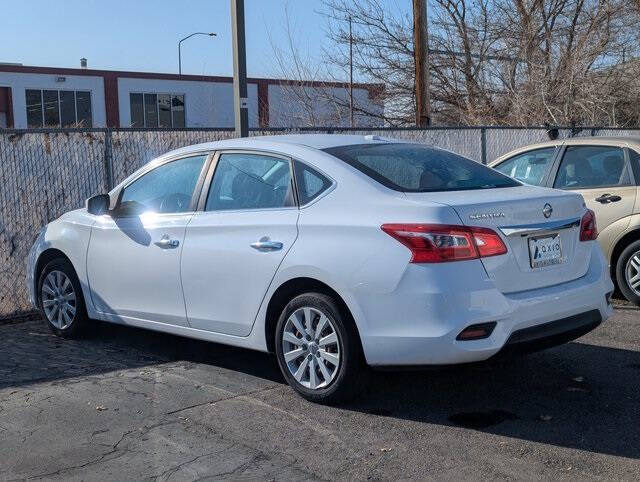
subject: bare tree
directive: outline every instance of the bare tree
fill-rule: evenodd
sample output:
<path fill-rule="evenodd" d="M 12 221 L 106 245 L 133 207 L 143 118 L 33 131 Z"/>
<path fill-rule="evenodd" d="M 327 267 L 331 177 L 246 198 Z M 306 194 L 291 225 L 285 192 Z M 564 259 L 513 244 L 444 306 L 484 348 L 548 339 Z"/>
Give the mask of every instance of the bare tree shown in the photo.
<path fill-rule="evenodd" d="M 295 39 L 300 37 L 290 17 L 288 5 L 285 6 L 283 27 L 286 41 L 283 45 L 278 45 L 271 36 L 270 41 L 279 75 L 287 80 L 280 83 L 283 96 L 287 99 L 287 103 L 280 103 L 282 110 L 275 113 L 281 126 L 317 127 L 322 126 L 350 126 L 350 104 L 348 92 L 345 88 L 344 76 L 336 75 L 331 71 L 333 66 L 326 62 L 319 61 L 303 49 Z M 356 125 L 371 125 L 370 121 L 379 119 L 382 114 L 380 99 L 376 98 L 383 90 L 380 86 L 355 84 L 356 89 L 366 88 L 370 97 L 375 97 L 374 102 L 360 102 L 355 97 L 353 107 Z"/>
<path fill-rule="evenodd" d="M 630 80 L 626 63 L 621 53 L 626 51 L 630 56 L 638 53 L 631 32 L 639 25 L 637 15 L 629 15 L 627 0 L 503 0 L 499 7 L 507 27 L 503 31 L 504 49 L 515 53 L 517 59 L 508 70 L 498 74 L 507 93 L 508 118 L 520 123 L 527 119 L 537 119 L 557 124 L 580 123 L 618 123 L 611 117 L 619 100 L 623 103 L 625 84 Z"/>
<path fill-rule="evenodd" d="M 334 75 L 347 74 L 350 64 L 348 48 L 349 42 L 348 18 L 353 23 L 353 64 L 354 70 L 362 80 L 384 85 L 384 91 L 380 93 L 380 99 L 385 105 L 383 120 L 390 125 L 403 125 L 413 122 L 415 106 L 412 19 L 388 9 L 382 0 L 323 0 L 323 13 L 327 21 L 327 35 L 332 43 L 331 48 L 324 50 L 324 57 Z"/>
<path fill-rule="evenodd" d="M 638 54 L 639 9 L 630 8 L 628 0 L 430 0 L 430 44 L 433 114 L 435 122 L 443 124 L 592 124 L 628 125 L 638 123 L 640 108 L 636 100 L 640 84 L 635 59 Z M 390 9 L 389 4 L 380 0 L 323 0 L 323 12 L 327 20 L 327 34 L 333 44 L 324 54 L 327 61 L 338 73 L 348 68 L 346 19 L 351 17 L 354 25 L 354 67 L 360 79 L 384 84 L 385 120 L 390 125 L 410 125 L 414 117 L 414 73 L 411 17 Z"/>
<path fill-rule="evenodd" d="M 317 117 L 314 107 L 314 99 L 311 89 L 306 89 L 302 87 L 305 83 L 318 78 L 322 75 L 320 64 L 314 61 L 304 54 L 295 40 L 290 18 L 288 4 L 284 8 L 286 42 L 284 46 L 277 45 L 270 34 L 269 38 L 279 72 L 281 76 L 293 81 L 293 83 L 283 83 L 281 87 L 289 101 L 289 105 L 294 106 L 285 113 L 278 113 L 278 117 L 290 126 L 298 126 L 307 127 L 320 125 L 320 121 Z"/>

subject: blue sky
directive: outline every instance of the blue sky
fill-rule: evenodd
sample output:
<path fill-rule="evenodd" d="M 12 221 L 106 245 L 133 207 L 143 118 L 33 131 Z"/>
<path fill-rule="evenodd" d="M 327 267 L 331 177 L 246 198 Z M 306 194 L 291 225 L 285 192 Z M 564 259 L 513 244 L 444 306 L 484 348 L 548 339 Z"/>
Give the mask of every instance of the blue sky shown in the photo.
<path fill-rule="evenodd" d="M 182 73 L 218 75 L 230 75 L 232 71 L 230 13 L 230 0 L 60 0 L 55 2 L 42 0 L 0 0 L 0 10 L 4 19 L 0 35 L 0 62 L 18 62 L 28 65 L 63 67 L 78 67 L 80 57 L 87 57 L 89 68 L 159 72 L 178 72 L 177 41 L 193 31 L 215 31 L 219 37 L 194 37 L 184 42 L 182 48 Z M 275 64 L 273 50 L 269 39 L 270 35 L 275 44 L 284 46 L 286 26 L 285 9 L 287 4 L 296 42 L 303 53 L 312 59 L 316 58 L 326 41 L 323 29 L 325 20 L 316 12 L 320 5 L 313 0 L 245 0 L 248 76 L 280 77 L 280 71 Z"/>

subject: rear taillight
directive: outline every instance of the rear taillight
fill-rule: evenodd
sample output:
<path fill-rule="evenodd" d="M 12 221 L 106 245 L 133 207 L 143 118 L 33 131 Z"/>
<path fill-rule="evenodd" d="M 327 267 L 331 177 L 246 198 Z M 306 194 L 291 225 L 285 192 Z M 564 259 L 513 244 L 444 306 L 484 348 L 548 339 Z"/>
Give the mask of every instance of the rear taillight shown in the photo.
<path fill-rule="evenodd" d="M 498 234 L 491 229 L 485 228 L 472 227 L 471 230 L 480 257 L 487 257 L 504 254 L 508 251 L 504 243 Z"/>
<path fill-rule="evenodd" d="M 586 213 L 582 216 L 580 227 L 580 241 L 587 241 L 596 240 L 598 233 L 595 214 L 592 210 L 588 209 Z"/>
<path fill-rule="evenodd" d="M 487 228 L 446 225 L 420 224 L 383 224 L 381 229 L 409 248 L 412 254 L 411 263 L 433 263 L 474 259 L 503 254 L 507 252 L 505 244 L 496 232 Z"/>

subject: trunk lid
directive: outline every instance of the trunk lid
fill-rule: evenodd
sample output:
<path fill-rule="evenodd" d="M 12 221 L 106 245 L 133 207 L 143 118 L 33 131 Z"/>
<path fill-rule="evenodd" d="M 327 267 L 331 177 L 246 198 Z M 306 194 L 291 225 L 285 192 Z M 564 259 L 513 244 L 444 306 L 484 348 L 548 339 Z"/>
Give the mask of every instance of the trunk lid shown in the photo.
<path fill-rule="evenodd" d="M 590 260 L 590 243 L 579 242 L 579 221 L 585 211 L 584 202 L 579 194 L 531 186 L 505 188 L 433 193 L 406 193 L 408 199 L 414 202 L 437 202 L 448 205 L 455 210 L 464 225 L 490 228 L 500 235 L 509 250 L 505 255 L 481 258 L 484 267 L 498 289 L 505 293 L 524 291 L 558 284 L 580 278 L 586 274 Z M 543 212 L 547 204 L 552 208 L 548 218 Z"/>

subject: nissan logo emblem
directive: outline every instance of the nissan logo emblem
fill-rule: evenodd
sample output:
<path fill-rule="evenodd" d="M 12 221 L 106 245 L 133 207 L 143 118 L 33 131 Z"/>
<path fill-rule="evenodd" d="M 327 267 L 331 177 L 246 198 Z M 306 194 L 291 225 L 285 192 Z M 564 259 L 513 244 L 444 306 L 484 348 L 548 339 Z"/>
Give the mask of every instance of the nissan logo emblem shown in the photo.
<path fill-rule="evenodd" d="M 545 218 L 549 218 L 551 215 L 553 211 L 553 209 L 551 205 L 547 203 L 547 204 L 544 205 L 542 212 Z"/>

